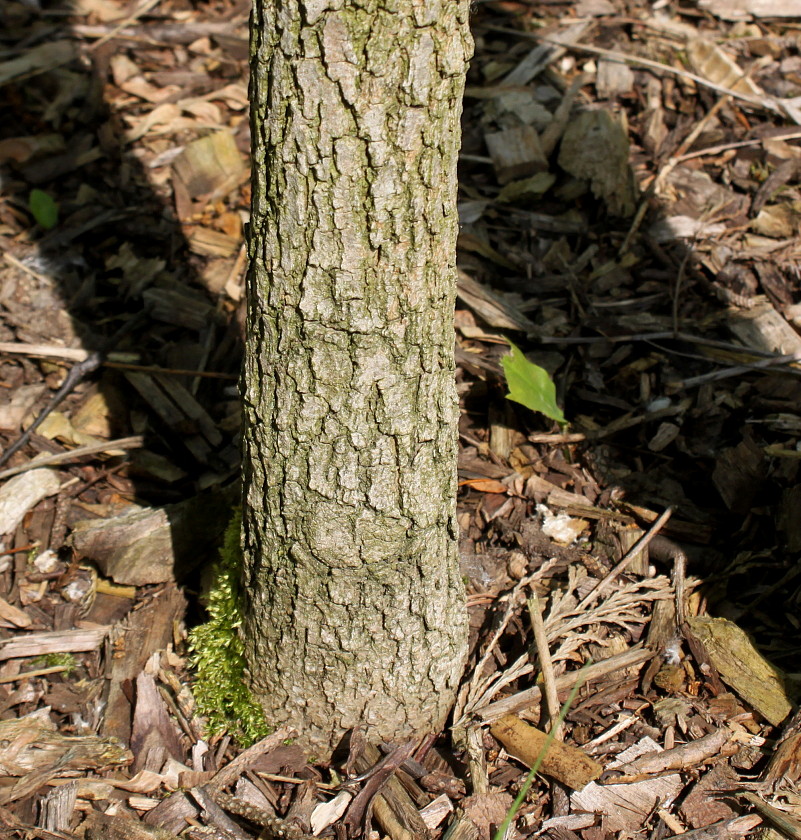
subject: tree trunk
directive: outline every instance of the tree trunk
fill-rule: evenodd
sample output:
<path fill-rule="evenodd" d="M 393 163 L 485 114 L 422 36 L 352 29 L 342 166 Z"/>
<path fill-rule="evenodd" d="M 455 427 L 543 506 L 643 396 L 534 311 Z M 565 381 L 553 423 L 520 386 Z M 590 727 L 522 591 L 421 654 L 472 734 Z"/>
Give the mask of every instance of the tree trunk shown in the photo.
<path fill-rule="evenodd" d="M 466 0 L 256 0 L 251 24 L 253 181 L 245 384 L 244 479 L 244 643 L 251 687 L 272 724 L 292 723 L 306 743 L 325 751 L 348 729 L 362 723 L 371 737 L 399 738 L 441 727 L 451 705 L 466 655 L 466 613 L 457 557 L 455 512 L 457 404 L 453 370 L 457 159 L 464 74 L 471 47 Z"/>

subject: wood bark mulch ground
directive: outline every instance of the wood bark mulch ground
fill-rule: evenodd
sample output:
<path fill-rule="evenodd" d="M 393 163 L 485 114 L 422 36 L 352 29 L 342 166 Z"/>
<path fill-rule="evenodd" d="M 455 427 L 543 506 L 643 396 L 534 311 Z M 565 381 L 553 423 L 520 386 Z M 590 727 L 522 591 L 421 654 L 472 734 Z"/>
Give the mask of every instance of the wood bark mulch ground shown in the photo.
<path fill-rule="evenodd" d="M 460 420 L 460 550 L 471 620 L 471 659 L 447 730 L 417 744 L 373 746 L 368 731 L 353 733 L 349 751 L 325 764 L 309 764 L 284 730 L 244 750 L 231 735 L 211 735 L 195 711 L 186 661 L 186 628 L 202 619 L 200 570 L 212 559 L 237 495 L 238 390 L 249 186 L 246 2 L 76 0 L 68 6 L 9 1 L 0 10 L 0 434 L 7 460 L 0 471 L 0 835 L 15 838 L 291 837 L 490 838 L 503 821 L 534 763 L 543 760 L 506 836 L 594 840 L 640 832 L 654 838 L 744 836 L 759 827 L 800 836 L 798 678 L 801 511 L 801 271 L 801 16 L 774 0 L 704 0 L 692 5 L 605 0 L 538 3 L 492 0 L 474 5 L 475 51 L 465 95 L 460 181 L 459 283 L 455 325 Z M 510 339 L 554 379 L 567 428 L 508 399 L 502 363 Z M 63 396 L 15 453 L 10 449 L 67 382 Z"/>

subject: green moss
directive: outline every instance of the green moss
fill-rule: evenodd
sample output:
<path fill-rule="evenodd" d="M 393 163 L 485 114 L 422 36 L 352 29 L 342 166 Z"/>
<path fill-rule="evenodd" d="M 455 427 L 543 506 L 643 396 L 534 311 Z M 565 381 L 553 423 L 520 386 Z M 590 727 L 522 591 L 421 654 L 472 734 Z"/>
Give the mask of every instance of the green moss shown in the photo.
<path fill-rule="evenodd" d="M 240 591 L 241 550 L 240 546 L 241 510 L 237 509 L 227 529 L 219 561 L 214 565 L 206 607 L 209 618 L 207 622 L 193 629 L 189 634 L 190 664 L 196 675 L 194 694 L 200 713 L 206 717 L 212 734 L 228 731 L 245 747 L 269 733 L 262 708 L 252 697 L 244 679 L 245 663 L 243 647 L 239 632 L 242 617 Z"/>
<path fill-rule="evenodd" d="M 75 657 L 72 653 L 63 652 L 61 653 L 52 653 L 36 657 L 33 661 L 33 665 L 37 668 L 50 668 L 61 667 L 65 668 L 64 676 L 69 676 L 77 667 L 77 661 Z"/>

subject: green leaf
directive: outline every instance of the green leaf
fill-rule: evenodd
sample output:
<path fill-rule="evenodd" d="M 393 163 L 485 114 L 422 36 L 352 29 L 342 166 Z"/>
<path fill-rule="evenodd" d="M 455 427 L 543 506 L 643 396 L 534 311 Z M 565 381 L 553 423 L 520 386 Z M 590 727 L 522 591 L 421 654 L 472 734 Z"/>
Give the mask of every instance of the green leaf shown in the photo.
<path fill-rule="evenodd" d="M 556 390 L 553 382 L 545 369 L 527 360 L 521 350 L 510 341 L 511 353 L 501 358 L 509 390 L 507 398 L 545 415 L 563 425 L 567 423 L 556 401 Z"/>
<path fill-rule="evenodd" d="M 48 230 L 54 227 L 58 220 L 58 216 L 59 212 L 57 203 L 50 195 L 39 189 L 33 189 L 30 194 L 29 199 L 29 208 L 37 223 L 42 227 Z"/>

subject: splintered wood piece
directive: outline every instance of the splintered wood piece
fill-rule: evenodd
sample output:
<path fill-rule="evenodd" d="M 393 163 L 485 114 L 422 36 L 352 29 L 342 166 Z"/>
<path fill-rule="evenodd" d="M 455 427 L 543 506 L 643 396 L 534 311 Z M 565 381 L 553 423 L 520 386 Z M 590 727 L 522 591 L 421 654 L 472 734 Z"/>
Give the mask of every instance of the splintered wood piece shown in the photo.
<path fill-rule="evenodd" d="M 102 574 L 121 584 L 139 586 L 156 584 L 174 580 L 175 576 L 174 562 L 175 557 L 169 519 L 164 509 L 147 509 L 124 513 L 109 519 L 97 520 L 81 520 L 75 523 L 70 540 L 71 544 L 80 556 L 90 558 L 96 563 Z"/>
<path fill-rule="evenodd" d="M 69 40 L 60 40 L 58 41 L 49 41 L 26 51 L 19 57 L 0 63 L 0 85 L 4 85 L 16 78 L 24 76 L 29 80 L 33 76 L 70 62 L 77 54 L 76 44 Z"/>
<path fill-rule="evenodd" d="M 240 247 L 241 237 L 232 236 L 209 228 L 199 227 L 193 229 L 189 237 L 189 245 L 191 250 L 198 254 L 217 257 L 231 257 L 235 255 Z"/>
<path fill-rule="evenodd" d="M 216 131 L 188 144 L 173 164 L 173 169 L 177 180 L 181 182 L 192 199 L 196 199 L 214 194 L 221 195 L 236 186 L 244 169 L 244 163 L 231 131 Z"/>
<path fill-rule="evenodd" d="M 618 543 L 618 549 L 612 556 L 615 560 L 619 560 L 641 540 L 645 532 L 636 526 L 626 526 L 614 523 L 613 530 L 616 535 Z M 633 574 L 644 576 L 648 575 L 649 562 L 648 545 L 645 548 L 635 553 L 627 567 L 628 571 Z"/>
<path fill-rule="evenodd" d="M 540 759 L 539 771 L 576 790 L 580 790 L 591 781 L 598 778 L 603 771 L 603 767 L 579 749 L 554 739 L 546 746 L 548 735 L 523 721 L 514 715 L 507 715 L 491 725 L 490 730 L 493 736 L 503 744 L 509 754 L 531 767 Z"/>
<path fill-rule="evenodd" d="M 213 447 L 219 446 L 223 439 L 222 434 L 210 416 L 190 392 L 172 377 L 157 374 L 153 377 L 165 393 L 169 394 L 175 403 L 185 415 L 193 427 L 197 429 L 207 442 Z"/>
<path fill-rule="evenodd" d="M 566 51 L 566 47 L 578 42 L 592 24 L 588 19 L 577 23 L 572 23 L 549 33 L 547 42 L 540 44 L 533 48 L 503 80 L 502 85 L 507 86 L 526 85 L 549 65 L 563 56 Z"/>
<path fill-rule="evenodd" d="M 42 799 L 39 805 L 41 827 L 50 831 L 69 831 L 71 820 L 77 797 L 77 782 L 73 781 L 66 784 L 53 787 Z"/>
<path fill-rule="evenodd" d="M 116 738 L 100 737 L 95 735 L 75 736 L 63 736 L 58 731 L 45 708 L 19 718 L 0 721 L 0 775 L 19 777 L 26 777 L 43 769 L 50 771 L 60 759 L 65 759 L 61 770 L 68 771 L 98 769 L 112 765 L 128 765 L 134 756 Z"/>
<path fill-rule="evenodd" d="M 0 407 L 0 428 L 14 430 L 19 430 L 25 417 L 32 412 L 37 402 L 47 390 L 47 385 L 43 382 L 20 386 L 11 393 L 9 401 Z M 22 346 L 17 343 L 17 347 Z"/>
<path fill-rule="evenodd" d="M 185 327 L 190 330 L 201 331 L 217 319 L 217 314 L 213 306 L 206 300 L 178 289 L 170 289 L 158 287 L 151 287 L 144 291 L 142 297 L 145 304 L 150 307 L 152 318 L 172 325 Z"/>
<path fill-rule="evenodd" d="M 744 837 L 763 822 L 761 816 L 750 814 L 729 820 L 713 823 L 707 826 L 667 837 L 663 840 L 732 840 L 732 838 Z"/>
<path fill-rule="evenodd" d="M 413 739 L 394 748 L 392 752 L 381 758 L 370 768 L 363 786 L 352 803 L 344 822 L 346 828 L 349 834 L 354 834 L 358 832 L 363 824 L 370 804 L 379 791 L 383 789 L 388 780 L 393 777 L 403 763 L 410 758 L 418 743 L 418 739 Z M 358 745 L 359 753 L 354 752 L 355 741 L 351 738 L 351 755 L 354 766 L 359 757 L 363 758 L 368 746 L 363 741 Z"/>
<path fill-rule="evenodd" d="M 432 801 L 426 806 L 420 810 L 420 814 L 427 826 L 432 831 L 438 827 L 449 814 L 453 812 L 454 808 L 453 804 L 448 796 L 443 793 Z"/>
<path fill-rule="evenodd" d="M 184 615 L 186 601 L 181 591 L 173 585 L 167 585 L 162 592 L 147 601 L 142 608 L 134 612 L 115 630 L 116 644 L 115 655 L 111 660 L 111 669 L 106 713 L 103 720 L 102 734 L 115 736 L 125 743 L 130 742 L 131 728 L 131 706 L 122 686 L 125 681 L 134 680 L 143 669 L 148 659 L 155 651 L 164 650 L 173 640 L 173 625 Z"/>
<path fill-rule="evenodd" d="M 442 840 L 480 840 L 481 834 L 478 828 L 472 820 L 466 815 L 462 809 L 458 809 L 455 817 L 442 836 Z"/>
<path fill-rule="evenodd" d="M 791 813 L 786 813 L 766 802 L 758 795 L 750 791 L 742 791 L 737 794 L 738 798 L 747 802 L 761 815 L 781 832 L 783 836 L 796 840 L 801 840 L 801 821 Z"/>
<path fill-rule="evenodd" d="M 785 319 L 766 298 L 760 296 L 752 299 L 755 304 L 747 310 L 730 306 L 727 312 L 727 327 L 743 344 L 745 348 L 785 355 L 795 354 L 801 352 L 801 338 Z"/>
<path fill-rule="evenodd" d="M 672 517 L 663 530 L 663 534 L 679 542 L 690 542 L 708 546 L 712 539 L 712 529 L 708 526 L 689 522 Z M 622 502 L 619 510 L 630 512 L 633 516 L 632 522 L 639 519 L 649 524 L 653 523 L 659 516 L 656 512 L 630 503 Z"/>
<path fill-rule="evenodd" d="M 782 676 L 757 650 L 745 631 L 727 619 L 699 616 L 687 619 L 687 626 L 706 651 L 712 665 L 720 675 L 721 679 L 739 696 L 772 725 L 777 726 L 782 723 L 792 710 L 792 706 L 788 698 Z"/>
<path fill-rule="evenodd" d="M 414 802 L 397 777 L 392 776 L 373 801 L 373 815 L 383 831 L 395 840 L 424 840 L 431 835 Z M 377 748 L 371 744 L 365 742 L 363 751 L 354 759 L 354 768 L 357 773 L 365 773 L 381 761 L 382 757 Z"/>
<path fill-rule="evenodd" d="M 110 628 L 106 626 L 102 627 L 35 633 L 24 636 L 19 636 L 0 642 L 0 661 L 18 658 L 40 656 L 55 653 L 82 652 L 97 650 L 102 644 Z"/>
<path fill-rule="evenodd" d="M 695 73 L 716 85 L 751 96 L 764 96 L 761 88 L 747 76 L 745 72 L 729 54 L 716 45 L 713 41 L 700 37 L 690 39 L 687 45 L 687 56 Z"/>
<path fill-rule="evenodd" d="M 181 423 L 186 423 L 187 419 L 169 397 L 164 394 L 155 382 L 152 376 L 144 373 L 126 371 L 124 375 L 160 418 L 166 424 L 171 428 L 180 428 Z"/>
<path fill-rule="evenodd" d="M 724 20 L 733 21 L 741 21 L 749 15 L 758 18 L 776 18 L 801 17 L 801 0 L 700 0 L 698 7 Z"/>
<path fill-rule="evenodd" d="M 536 330 L 533 322 L 510 305 L 503 297 L 482 284 L 460 269 L 458 270 L 457 295 L 464 303 L 492 327 L 515 330 L 528 333 Z"/>
<path fill-rule="evenodd" d="M 726 762 L 716 765 L 691 787 L 689 793 L 683 795 L 679 811 L 685 822 L 694 828 L 701 828 L 720 821 L 734 819 L 737 815 L 737 810 L 733 807 L 734 803 L 729 801 L 726 794 L 740 785 L 740 775 Z"/>
<path fill-rule="evenodd" d="M 587 666 L 583 670 L 583 677 L 588 684 L 593 680 L 609 674 L 623 672 L 630 668 L 638 668 L 654 656 L 653 652 L 638 646 Z M 541 690 L 537 685 L 476 710 L 475 714 L 485 722 L 490 723 L 501 718 L 505 715 L 531 708 L 540 702 Z M 558 676 L 556 682 L 558 691 L 568 691 L 575 685 L 576 674 L 572 672 Z"/>
<path fill-rule="evenodd" d="M 141 671 L 136 679 L 136 704 L 133 719 L 130 745 L 135 757 L 132 772 L 137 773 L 143 770 L 149 770 L 157 774 L 164 765 L 168 756 L 178 761 L 183 761 L 185 757 L 180 744 L 175 722 L 170 716 L 153 676 L 145 671 Z"/>
<path fill-rule="evenodd" d="M 42 788 L 59 775 L 72 756 L 72 750 L 60 752 L 55 759 L 50 761 L 44 766 L 38 767 L 21 778 L 14 784 L 9 787 L 4 787 L 0 793 L 0 805 L 4 806 L 26 798 Z"/>
<path fill-rule="evenodd" d="M 620 784 L 598 784 L 593 781 L 582 790 L 571 794 L 571 810 L 605 815 L 605 826 L 612 831 L 631 831 L 642 825 L 647 816 L 653 812 L 654 802 L 673 801 L 685 785 L 679 773 Z M 633 760 L 639 755 L 650 755 L 662 749 L 654 740 L 646 737 L 623 752 L 607 769 L 611 769 L 622 763 Z"/>
<path fill-rule="evenodd" d="M 332 825 L 343 816 L 353 798 L 353 794 L 343 790 L 338 793 L 334 798 L 325 802 L 318 803 L 313 812 L 310 821 L 313 835 L 319 835 L 327 828 Z"/>
<path fill-rule="evenodd" d="M 733 733 L 724 727 L 703 737 L 668 750 L 658 747 L 624 762 L 622 752 L 612 766 L 617 774 L 622 774 L 621 781 L 629 781 L 639 776 L 656 775 L 676 770 L 685 770 L 702 765 L 713 758 L 732 754 L 740 748 L 733 740 Z M 612 780 L 619 781 L 616 774 Z"/>
<path fill-rule="evenodd" d="M 285 815 L 285 821 L 291 825 L 299 826 L 304 828 L 309 826 L 312 812 L 314 809 L 318 796 L 318 789 L 315 780 L 305 780 L 295 788 L 295 792 L 292 803 Z"/>
<path fill-rule="evenodd" d="M 563 97 L 553 116 L 552 120 L 545 128 L 540 139 L 543 151 L 546 156 L 550 156 L 557 144 L 570 120 L 573 103 L 581 88 L 589 82 L 590 78 L 586 73 L 575 78 Z"/>
<path fill-rule="evenodd" d="M 231 518 L 231 508 L 237 501 L 237 488 L 232 486 L 206 492 L 178 503 L 159 508 L 135 509 L 107 519 L 80 520 L 74 524 L 70 544 L 80 556 L 90 558 L 105 576 L 120 584 L 139 586 L 174 581 L 197 565 L 209 546 L 218 543 Z"/>
<path fill-rule="evenodd" d="M 218 771 L 208 786 L 218 791 L 236 782 L 242 774 L 258 761 L 263 756 L 275 750 L 288 740 L 297 736 L 297 730 L 289 726 L 283 726 L 245 750 L 229 763 Z"/>
<path fill-rule="evenodd" d="M 575 178 L 588 181 L 595 197 L 603 201 L 613 216 L 629 217 L 634 214 L 638 198 L 635 178 L 629 160 L 629 139 L 625 128 L 617 117 L 606 109 L 582 112 L 567 125 L 562 139 L 558 160 L 560 166 Z"/>
<path fill-rule="evenodd" d="M 667 645 L 675 641 L 677 628 L 675 603 L 668 600 L 659 600 L 654 603 L 646 641 L 647 646 L 652 650 L 660 654 L 664 653 Z M 651 661 L 642 679 L 643 691 L 648 692 L 655 676 L 665 663 L 662 654 Z"/>
<path fill-rule="evenodd" d="M 587 509 L 591 508 L 584 496 L 564 489 L 533 473 L 526 481 L 524 492 L 526 497 L 540 501 L 544 500 L 549 506 L 562 507 L 578 506 L 583 516 Z"/>
<path fill-rule="evenodd" d="M 608 59 L 599 59 L 598 65 L 596 85 L 600 98 L 609 99 L 628 94 L 634 90 L 634 74 L 630 67 L 622 62 L 612 61 Z"/>
<path fill-rule="evenodd" d="M 144 815 L 143 822 L 150 826 L 158 826 L 172 832 L 181 832 L 186 828 L 188 820 L 196 819 L 199 814 L 199 809 L 184 791 L 176 791 L 164 799 Z M 99 836 L 98 840 L 105 840 Z"/>
<path fill-rule="evenodd" d="M 497 132 L 487 133 L 485 139 L 499 183 L 505 184 L 515 179 L 532 175 L 548 170 L 548 161 L 543 151 L 537 131 L 532 126 L 521 126 Z"/>
<path fill-rule="evenodd" d="M 724 449 L 716 459 L 712 475 L 713 482 L 727 507 L 733 512 L 744 515 L 750 511 L 755 498 L 763 489 L 767 475 L 766 456 L 761 447 L 747 435 L 735 446 Z"/>
<path fill-rule="evenodd" d="M 34 469 L 23 475 L 16 476 L 8 480 L 0 489 L 0 534 L 6 534 L 14 532 L 22 521 L 28 511 L 37 505 L 41 500 L 58 492 L 60 485 L 58 475 L 55 471 L 47 469 Z"/>
<path fill-rule="evenodd" d="M 798 710 L 785 728 L 783 734 L 774 751 L 762 776 L 762 780 L 773 788 L 785 781 L 794 787 L 801 778 L 801 710 Z"/>
<path fill-rule="evenodd" d="M 9 627 L 15 627 L 21 629 L 29 627 L 32 622 L 30 616 L 21 609 L 9 603 L 4 599 L 0 597 L 0 626 Z"/>

